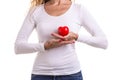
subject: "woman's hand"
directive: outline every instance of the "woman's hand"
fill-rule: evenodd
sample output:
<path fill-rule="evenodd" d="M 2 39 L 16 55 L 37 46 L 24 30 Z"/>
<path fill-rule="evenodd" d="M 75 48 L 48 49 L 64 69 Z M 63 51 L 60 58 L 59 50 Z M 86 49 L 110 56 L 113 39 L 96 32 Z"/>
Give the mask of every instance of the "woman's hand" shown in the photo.
<path fill-rule="evenodd" d="M 78 36 L 76 33 L 70 32 L 69 33 L 67 36 L 62 36 L 57 33 L 53 33 L 51 34 L 54 38 L 47 41 L 46 42 L 44 45 L 46 50 L 47 49 L 58 47 L 63 45 L 75 43 L 75 40 L 77 40 Z"/>
<path fill-rule="evenodd" d="M 61 39 L 65 41 L 76 40 L 78 39 L 78 34 L 77 34 L 73 32 L 68 32 L 70 33 L 66 36 L 62 36 L 56 33 L 52 33 L 52 37 L 53 36 L 57 38 Z"/>
<path fill-rule="evenodd" d="M 63 45 L 70 44 L 74 43 L 74 40 L 70 40 L 66 41 L 59 39 L 51 39 L 47 41 L 46 41 L 44 45 L 45 49 L 48 50 L 49 49 L 58 47 Z"/>

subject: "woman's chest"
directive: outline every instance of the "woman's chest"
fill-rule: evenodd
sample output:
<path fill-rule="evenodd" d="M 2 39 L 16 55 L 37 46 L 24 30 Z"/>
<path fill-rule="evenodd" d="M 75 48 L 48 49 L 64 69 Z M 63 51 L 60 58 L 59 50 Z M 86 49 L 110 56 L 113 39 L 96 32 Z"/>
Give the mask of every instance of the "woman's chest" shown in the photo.
<path fill-rule="evenodd" d="M 36 22 L 36 29 L 38 33 L 39 36 L 46 37 L 44 36 L 49 37 L 51 36 L 51 33 L 56 32 L 57 32 L 59 26 L 68 26 L 69 30 L 76 33 L 79 31 L 81 24 L 81 22 L 79 16 L 76 14 L 72 15 L 70 12 L 69 14 L 61 16 L 55 17 L 56 16 L 51 16 L 44 14 L 36 16 L 35 20 Z"/>
<path fill-rule="evenodd" d="M 55 32 L 56 34 L 58 32 L 58 28 L 61 26 L 68 26 L 70 32 L 73 32 L 78 33 L 79 29 L 80 29 L 80 25 L 78 21 L 77 20 L 73 22 L 74 21 L 67 19 L 69 20 L 48 20 L 39 22 L 39 24 L 37 24 L 36 29 L 38 33 L 38 35 L 43 37 L 50 38 L 51 38 L 51 33 Z"/>
<path fill-rule="evenodd" d="M 70 8 L 71 4 L 67 5 L 69 4 L 65 5 L 61 5 L 57 6 L 44 6 L 44 9 L 46 13 L 52 16 L 58 16 L 62 15 L 67 12 Z"/>

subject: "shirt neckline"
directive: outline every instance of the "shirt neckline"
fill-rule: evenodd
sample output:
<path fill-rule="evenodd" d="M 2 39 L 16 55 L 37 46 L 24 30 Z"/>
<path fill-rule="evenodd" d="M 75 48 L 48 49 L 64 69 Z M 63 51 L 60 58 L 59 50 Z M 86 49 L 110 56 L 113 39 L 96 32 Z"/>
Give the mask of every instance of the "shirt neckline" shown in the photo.
<path fill-rule="evenodd" d="M 43 11 L 45 14 L 46 15 L 50 17 L 55 17 L 53 18 L 61 17 L 67 14 L 71 9 L 73 5 L 73 2 L 72 2 L 68 10 L 66 11 L 62 14 L 58 16 L 51 15 L 48 13 L 46 11 L 44 7 L 44 3 L 43 6 Z"/>

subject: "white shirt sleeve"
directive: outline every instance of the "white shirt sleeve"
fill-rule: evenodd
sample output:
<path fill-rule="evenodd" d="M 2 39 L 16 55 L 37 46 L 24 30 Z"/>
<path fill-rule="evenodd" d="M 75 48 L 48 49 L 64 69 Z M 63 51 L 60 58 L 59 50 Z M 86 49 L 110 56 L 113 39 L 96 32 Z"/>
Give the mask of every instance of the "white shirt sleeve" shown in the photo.
<path fill-rule="evenodd" d="M 17 36 L 17 38 L 15 42 L 15 46 L 14 49 L 15 47 L 15 52 L 16 54 L 27 53 L 31 53 L 35 52 L 40 51 L 44 52 L 45 51 L 44 46 L 44 42 L 38 43 L 28 43 L 28 39 L 30 35 L 35 27 L 35 23 L 33 13 L 35 9 L 36 8 L 34 8 L 30 10 L 27 15 L 25 19 L 24 20 L 23 24 Z"/>
<path fill-rule="evenodd" d="M 93 17 L 89 12 L 84 6 L 81 6 L 82 20 L 82 25 L 91 35 L 92 36 L 84 35 L 79 35 L 78 40 L 79 41 L 87 44 L 95 47 L 106 49 L 108 44 L 106 37 L 102 30 L 101 30 L 99 26 Z"/>

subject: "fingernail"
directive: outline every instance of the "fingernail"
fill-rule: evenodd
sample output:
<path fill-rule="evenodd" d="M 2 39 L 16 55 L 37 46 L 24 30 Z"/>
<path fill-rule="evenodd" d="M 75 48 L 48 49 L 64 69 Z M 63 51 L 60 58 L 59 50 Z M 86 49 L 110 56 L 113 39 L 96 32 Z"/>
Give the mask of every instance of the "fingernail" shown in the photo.
<path fill-rule="evenodd" d="M 60 43 L 62 40 L 59 40 Z"/>
<path fill-rule="evenodd" d="M 75 43 L 75 41 L 72 42 Z"/>
<path fill-rule="evenodd" d="M 50 34 L 53 36 L 53 33 Z"/>

